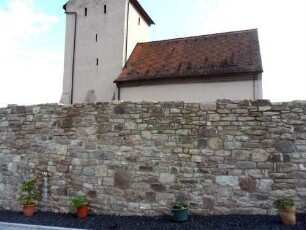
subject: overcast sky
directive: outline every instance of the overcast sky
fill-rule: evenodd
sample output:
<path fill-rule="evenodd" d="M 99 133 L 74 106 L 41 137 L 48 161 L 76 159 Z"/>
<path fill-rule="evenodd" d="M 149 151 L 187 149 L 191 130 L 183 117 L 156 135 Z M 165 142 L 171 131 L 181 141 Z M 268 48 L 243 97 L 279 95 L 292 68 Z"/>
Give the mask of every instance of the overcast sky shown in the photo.
<path fill-rule="evenodd" d="M 306 49 L 305 45 L 306 39 L 305 0 L 138 0 L 157 24 L 151 28 L 151 40 L 156 40 L 246 29 L 258 28 L 264 70 L 263 79 L 263 86 L 264 98 L 274 101 L 306 100 Z M 62 6 L 67 0 L 0 0 L 0 107 L 9 104 L 30 104 L 54 102 L 58 102 L 61 96 L 64 58 L 65 15 Z"/>

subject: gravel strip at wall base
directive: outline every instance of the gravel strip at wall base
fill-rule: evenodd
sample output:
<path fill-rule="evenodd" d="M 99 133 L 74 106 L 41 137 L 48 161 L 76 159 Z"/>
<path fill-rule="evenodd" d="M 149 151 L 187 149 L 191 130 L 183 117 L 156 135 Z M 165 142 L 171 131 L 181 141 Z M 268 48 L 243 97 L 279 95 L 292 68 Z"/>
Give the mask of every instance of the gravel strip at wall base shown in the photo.
<path fill-rule="evenodd" d="M 305 215 L 301 214 L 297 215 L 297 224 L 293 226 L 283 226 L 279 216 L 239 215 L 215 216 L 190 216 L 188 221 L 184 223 L 177 223 L 172 221 L 170 217 L 166 216 L 160 217 L 119 216 L 90 215 L 85 219 L 78 219 L 72 214 L 59 214 L 47 212 L 37 212 L 33 217 L 24 217 L 20 212 L 4 211 L 0 211 L 0 222 L 20 223 L 25 224 L 48 226 L 74 228 L 97 230 L 135 230 L 139 229 L 156 230 L 188 229 L 223 230 L 261 230 L 265 229 L 270 230 L 286 230 L 290 229 L 299 230 L 305 230 L 306 226 Z"/>

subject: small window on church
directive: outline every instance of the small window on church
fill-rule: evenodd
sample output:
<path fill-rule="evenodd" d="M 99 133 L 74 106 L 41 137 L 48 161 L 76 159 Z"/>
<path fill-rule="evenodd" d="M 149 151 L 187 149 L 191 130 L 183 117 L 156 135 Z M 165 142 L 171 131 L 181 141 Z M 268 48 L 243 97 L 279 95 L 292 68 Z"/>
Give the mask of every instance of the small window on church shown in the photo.
<path fill-rule="evenodd" d="M 108 6 L 104 5 L 104 14 L 108 13 L 107 12 L 107 7 Z"/>
<path fill-rule="evenodd" d="M 138 25 L 140 25 L 141 20 L 139 16 L 138 21 Z"/>
<path fill-rule="evenodd" d="M 97 33 L 95 38 L 97 43 L 98 39 L 98 34 Z"/>
<path fill-rule="evenodd" d="M 99 64 L 99 60 L 100 59 L 96 58 L 96 63 L 97 67 Z"/>
<path fill-rule="evenodd" d="M 85 8 L 85 16 L 87 16 L 87 8 Z"/>

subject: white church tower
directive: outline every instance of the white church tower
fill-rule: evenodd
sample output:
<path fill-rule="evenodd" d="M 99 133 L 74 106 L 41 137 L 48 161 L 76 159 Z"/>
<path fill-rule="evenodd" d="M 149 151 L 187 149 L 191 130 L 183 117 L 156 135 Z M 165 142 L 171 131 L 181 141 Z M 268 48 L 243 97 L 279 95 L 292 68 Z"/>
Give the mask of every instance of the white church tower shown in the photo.
<path fill-rule="evenodd" d="M 119 75 L 123 67 L 137 43 L 149 41 L 149 28 L 154 22 L 144 10 L 137 0 L 70 0 L 63 7 L 66 14 L 66 29 L 65 52 L 63 92 L 60 103 L 69 104 L 86 102 L 109 101 L 117 98 L 117 90 L 116 86 L 113 82 Z"/>

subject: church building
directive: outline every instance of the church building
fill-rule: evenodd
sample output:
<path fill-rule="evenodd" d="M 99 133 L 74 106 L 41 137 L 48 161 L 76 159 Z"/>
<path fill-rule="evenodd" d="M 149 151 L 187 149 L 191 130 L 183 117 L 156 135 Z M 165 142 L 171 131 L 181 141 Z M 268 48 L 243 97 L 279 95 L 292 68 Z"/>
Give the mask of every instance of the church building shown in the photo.
<path fill-rule="evenodd" d="M 96 102 L 116 100 L 178 101 L 193 102 L 212 102 L 218 99 L 262 99 L 262 66 L 257 29 L 214 34 L 149 42 L 149 27 L 155 23 L 146 12 L 137 0 L 70 0 L 63 7 L 66 14 L 66 34 L 63 91 L 61 103 L 68 104 L 87 102 Z"/>

